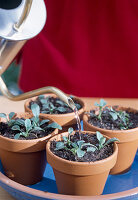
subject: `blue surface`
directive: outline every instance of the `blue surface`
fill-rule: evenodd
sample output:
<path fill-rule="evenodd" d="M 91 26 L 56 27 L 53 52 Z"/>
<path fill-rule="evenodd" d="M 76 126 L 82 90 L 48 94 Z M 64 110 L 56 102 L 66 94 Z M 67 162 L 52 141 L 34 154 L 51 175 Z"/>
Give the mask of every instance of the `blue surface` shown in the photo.
<path fill-rule="evenodd" d="M 103 194 L 107 194 L 116 193 L 132 189 L 138 187 L 138 151 L 137 153 L 134 162 L 129 172 L 126 173 L 121 175 L 109 175 L 105 186 Z M 55 179 L 52 168 L 48 163 L 45 171 L 43 180 L 41 182 L 31 186 L 29 187 L 43 191 L 49 191 L 47 192 L 57 193 L 57 189 Z"/>
<path fill-rule="evenodd" d="M 126 173 L 121 175 L 109 175 L 109 176 L 106 183 L 103 194 L 107 194 L 116 193 L 132 189 L 136 187 L 138 187 L 138 151 L 137 153 L 134 162 L 129 172 Z M 51 167 L 49 164 L 47 164 L 44 175 L 42 181 L 34 185 L 28 187 L 46 192 L 47 191 L 53 193 L 57 193 L 57 189 L 55 179 L 52 168 Z M 32 195 L 28 193 L 21 192 L 20 190 L 15 190 L 14 188 L 10 187 L 6 184 L 4 184 L 0 179 L 0 185 L 8 192 L 14 197 L 19 200 L 47 200 L 47 198 L 37 197 Z M 136 194 L 131 196 L 120 198 L 117 199 L 119 200 L 138 200 L 138 193 Z M 3 171 L 1 163 L 0 164 L 0 170 L 3 174 Z"/>

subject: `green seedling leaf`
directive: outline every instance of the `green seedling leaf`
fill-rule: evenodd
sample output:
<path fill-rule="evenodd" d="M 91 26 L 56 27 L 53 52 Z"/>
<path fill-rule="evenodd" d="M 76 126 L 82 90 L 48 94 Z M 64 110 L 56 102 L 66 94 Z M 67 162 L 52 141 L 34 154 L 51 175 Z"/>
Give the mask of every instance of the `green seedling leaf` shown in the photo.
<path fill-rule="evenodd" d="M 73 148 L 77 149 L 78 147 L 78 145 L 77 144 L 72 142 L 71 144 Z"/>
<path fill-rule="evenodd" d="M 65 106 L 65 103 L 63 101 L 59 100 L 57 100 L 56 103 L 57 103 L 61 106 Z"/>
<path fill-rule="evenodd" d="M 46 97 L 43 95 L 39 95 L 38 98 L 40 99 L 44 99 Z"/>
<path fill-rule="evenodd" d="M 91 146 L 97 149 L 98 151 L 98 148 L 94 145 L 90 143 L 84 143 L 83 142 L 82 147 L 86 146 Z M 88 148 L 89 147 L 87 147 L 87 148 Z"/>
<path fill-rule="evenodd" d="M 20 133 L 19 133 L 15 135 L 14 138 L 15 139 L 19 139 L 20 135 Z"/>
<path fill-rule="evenodd" d="M 50 103 L 49 101 L 49 105 L 52 110 L 54 110 L 56 108 L 51 101 Z"/>
<path fill-rule="evenodd" d="M 15 130 L 21 131 L 20 127 L 17 125 L 15 125 L 10 129 Z"/>
<path fill-rule="evenodd" d="M 48 113 L 49 112 L 49 108 L 50 109 L 48 104 L 42 104 L 42 108 L 44 111 L 47 110 L 45 113 Z"/>
<path fill-rule="evenodd" d="M 56 128 L 60 130 L 62 130 L 62 127 L 58 124 L 55 122 L 52 123 L 47 126 L 48 128 L 52 128 L 56 129 Z"/>
<path fill-rule="evenodd" d="M 101 146 L 106 142 L 106 138 L 104 137 L 102 137 L 99 142 Z"/>
<path fill-rule="evenodd" d="M 77 145 L 78 145 L 80 149 L 82 146 L 85 142 L 84 140 L 79 140 L 81 141 L 77 141 Z"/>
<path fill-rule="evenodd" d="M 63 142 L 58 142 L 57 141 L 55 150 L 59 150 L 64 148 L 65 147 Z"/>
<path fill-rule="evenodd" d="M 13 126 L 15 124 L 16 125 L 17 124 L 16 121 L 18 120 L 11 120 L 9 121 L 8 122 L 8 126 Z"/>
<path fill-rule="evenodd" d="M 4 113 L 0 113 L 0 117 L 2 118 L 6 118 L 7 120 L 7 115 Z"/>
<path fill-rule="evenodd" d="M 32 129 L 31 120 L 30 119 L 26 119 L 25 122 L 26 131 L 30 131 Z"/>
<path fill-rule="evenodd" d="M 40 123 L 40 126 L 44 124 L 49 122 L 51 120 L 48 119 L 44 119 L 46 120 L 42 120 Z"/>
<path fill-rule="evenodd" d="M 99 151 L 102 147 L 103 149 L 104 142 L 105 144 L 106 138 L 104 137 L 102 137 L 99 142 Z"/>
<path fill-rule="evenodd" d="M 91 147 L 87 147 L 87 152 L 94 152 L 98 149 L 97 148 L 93 146 Z"/>
<path fill-rule="evenodd" d="M 110 116 L 112 117 L 114 121 L 118 119 L 118 117 L 117 113 L 113 112 L 109 112 Z"/>
<path fill-rule="evenodd" d="M 126 130 L 126 127 L 122 124 L 119 125 L 121 130 Z"/>
<path fill-rule="evenodd" d="M 39 124 L 40 119 L 38 118 L 40 117 L 34 117 L 33 121 L 36 125 Z"/>
<path fill-rule="evenodd" d="M 105 100 L 104 99 L 100 99 L 100 106 L 103 107 L 107 104 Z"/>
<path fill-rule="evenodd" d="M 85 140 L 84 142 L 81 146 L 81 147 L 93 145 L 90 143 L 85 143 Z M 82 139 L 82 141 L 83 141 L 83 140 Z"/>
<path fill-rule="evenodd" d="M 41 100 L 40 98 L 40 102 L 43 104 L 48 106 L 48 100 L 46 98 L 42 98 Z"/>
<path fill-rule="evenodd" d="M 28 135 L 28 133 L 26 132 L 21 132 L 20 135 L 21 137 L 21 135 L 25 137 L 29 136 Z"/>
<path fill-rule="evenodd" d="M 87 150 L 89 147 L 92 147 L 97 150 L 99 149 L 94 145 L 90 143 L 83 143 L 81 147 L 82 148 L 86 146 Z"/>
<path fill-rule="evenodd" d="M 16 113 L 12 112 L 11 113 L 10 111 L 9 116 L 10 121 L 14 116 Z"/>
<path fill-rule="evenodd" d="M 105 146 L 111 143 L 115 142 L 119 142 L 120 141 L 116 138 L 112 138 L 108 140 L 104 145 Z"/>
<path fill-rule="evenodd" d="M 69 149 L 76 157 L 77 148 L 71 148 L 73 149 Z"/>
<path fill-rule="evenodd" d="M 65 142 L 69 141 L 67 140 L 69 139 L 65 136 L 62 137 Z"/>
<path fill-rule="evenodd" d="M 66 110 L 64 107 L 63 107 L 58 107 L 55 109 L 62 113 L 67 111 Z"/>
<path fill-rule="evenodd" d="M 43 131 L 45 130 L 40 127 L 34 127 L 33 130 L 38 131 Z"/>
<path fill-rule="evenodd" d="M 25 126 L 25 121 L 22 119 L 16 119 L 18 120 L 14 120 L 15 124 L 21 125 Z"/>
<path fill-rule="evenodd" d="M 103 135 L 98 131 L 96 131 L 96 135 L 99 142 L 100 142 L 101 138 L 103 138 Z"/>
<path fill-rule="evenodd" d="M 79 148 L 77 150 L 77 156 L 80 158 L 84 156 L 85 152 L 86 151 L 84 151 Z"/>
<path fill-rule="evenodd" d="M 68 130 L 69 135 L 73 133 L 74 130 L 71 126 Z"/>
<path fill-rule="evenodd" d="M 40 107 L 35 103 L 31 105 L 31 109 L 34 116 L 34 117 L 38 118 L 36 117 L 39 117 L 40 111 Z"/>

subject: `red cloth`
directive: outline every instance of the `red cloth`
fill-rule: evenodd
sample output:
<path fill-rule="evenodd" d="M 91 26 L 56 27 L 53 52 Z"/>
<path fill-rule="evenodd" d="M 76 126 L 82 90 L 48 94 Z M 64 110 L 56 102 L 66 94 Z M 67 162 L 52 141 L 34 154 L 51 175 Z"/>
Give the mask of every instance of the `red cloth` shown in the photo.
<path fill-rule="evenodd" d="M 28 41 L 24 47 L 23 52 L 23 60 L 20 81 L 20 85 L 23 90 L 27 91 L 45 86 L 55 86 L 67 93 L 71 93 L 75 95 L 82 96 L 113 97 L 138 97 L 138 16 L 138 0 L 85 0 L 46 0 L 47 14 L 47 22 L 42 32 L 36 37 Z"/>

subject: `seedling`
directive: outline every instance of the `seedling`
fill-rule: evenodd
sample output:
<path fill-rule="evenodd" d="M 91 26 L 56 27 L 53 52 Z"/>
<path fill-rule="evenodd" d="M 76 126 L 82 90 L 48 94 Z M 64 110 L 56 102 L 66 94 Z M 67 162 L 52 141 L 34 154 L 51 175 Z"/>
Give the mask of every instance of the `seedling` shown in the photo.
<path fill-rule="evenodd" d="M 68 109 L 69 107 L 66 103 L 59 99 L 55 99 L 55 103 L 54 104 L 50 101 L 50 97 L 46 97 L 43 95 L 39 95 L 41 96 L 38 96 L 40 103 L 41 101 L 42 107 L 42 111 L 40 112 L 47 114 L 52 114 L 56 113 L 57 110 L 59 113 L 64 113 L 68 112 Z M 77 103 L 75 104 L 78 110 L 81 108 L 81 105 Z M 75 97 L 71 96 L 69 97 L 73 98 Z"/>
<path fill-rule="evenodd" d="M 15 131 L 16 131 L 20 132 L 18 133 L 14 136 L 14 139 L 19 139 L 20 136 L 28 137 L 30 133 L 31 129 L 32 131 L 32 127 L 31 120 L 29 119 L 25 119 L 24 123 L 25 129 L 26 130 L 23 129 L 18 125 L 11 126 L 13 127 L 11 129 Z"/>
<path fill-rule="evenodd" d="M 99 146 L 98 149 L 100 150 L 105 146 L 111 143 L 115 142 L 119 141 L 118 142 L 120 141 L 116 138 L 115 137 L 110 139 L 106 141 L 106 138 L 98 131 L 96 131 L 96 135 L 99 142 Z"/>
<path fill-rule="evenodd" d="M 130 118 L 129 114 L 126 111 L 116 110 L 111 106 L 109 107 L 105 107 L 106 103 L 103 99 L 101 99 L 99 105 L 96 101 L 94 105 L 98 107 L 98 115 L 95 110 L 93 110 L 89 112 L 84 112 L 92 118 L 90 119 L 95 119 L 97 118 L 101 123 L 101 125 L 102 127 L 104 123 L 106 126 L 106 123 L 111 125 L 111 130 L 112 128 L 112 124 L 115 130 L 116 128 L 120 130 L 121 128 L 121 130 L 128 129 L 134 124 L 129 120 Z"/>
<path fill-rule="evenodd" d="M 5 118 L 8 125 L 11 126 L 13 124 L 14 124 L 15 119 L 14 121 L 13 118 L 15 115 L 15 113 L 14 112 L 10 112 L 9 115 L 7 115 L 4 113 L 0 113 L 0 118 Z"/>
<path fill-rule="evenodd" d="M 111 106 L 111 108 L 108 108 L 109 112 L 109 114 L 112 118 L 114 121 L 119 120 L 120 122 L 120 129 L 128 129 L 129 121 L 129 116 L 130 118 L 129 114 L 124 111 L 118 111 L 114 110 Z"/>
<path fill-rule="evenodd" d="M 101 122 L 102 118 L 101 117 L 103 109 L 106 104 L 106 101 L 104 99 L 100 99 L 100 103 L 99 104 L 96 102 L 93 104 L 99 108 L 99 113 L 97 117 Z"/>
<path fill-rule="evenodd" d="M 56 144 L 56 146 L 55 150 L 59 150 L 64 149 L 68 151 L 70 151 L 76 156 L 79 158 L 83 157 L 84 156 L 86 152 L 93 152 L 93 153 L 97 150 L 101 150 L 103 148 L 107 145 L 116 141 L 120 141 L 116 138 L 113 138 L 106 141 L 106 139 L 101 133 L 97 131 L 96 134 L 97 138 L 99 142 L 99 143 L 98 147 L 90 143 L 87 143 L 83 140 L 79 140 L 76 142 L 72 142 L 70 139 L 71 134 L 74 132 L 73 128 L 69 128 L 68 131 L 68 137 L 64 136 L 63 137 L 63 143 L 62 141 L 58 141 Z"/>
<path fill-rule="evenodd" d="M 11 128 L 13 130 L 17 132 L 17 134 L 15 134 L 14 139 L 19 139 L 20 137 L 21 136 L 28 137 L 30 133 L 33 133 L 35 131 L 44 131 L 44 133 L 46 129 L 51 128 L 56 129 L 56 128 L 61 130 L 63 128 L 60 125 L 55 122 L 51 123 L 49 123 L 49 119 L 40 120 L 39 116 L 40 114 L 40 109 L 38 105 L 37 104 L 33 104 L 31 107 L 32 113 L 33 113 L 33 117 L 29 119 L 13 119 L 15 113 L 10 113 L 9 115 L 9 119 L 8 119 L 6 114 L 2 113 L 0 113 L 0 117 L 5 118 L 6 118 L 7 123 Z"/>

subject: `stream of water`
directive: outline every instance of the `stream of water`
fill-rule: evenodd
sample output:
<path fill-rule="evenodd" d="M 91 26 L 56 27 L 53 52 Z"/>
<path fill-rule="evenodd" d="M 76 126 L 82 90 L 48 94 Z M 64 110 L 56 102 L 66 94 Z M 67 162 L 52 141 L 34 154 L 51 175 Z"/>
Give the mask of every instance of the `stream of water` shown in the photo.
<path fill-rule="evenodd" d="M 75 105 L 75 104 L 71 98 L 69 97 L 68 99 L 68 103 L 70 107 L 71 107 L 74 112 L 76 120 L 77 126 L 79 132 L 80 138 L 81 140 L 81 126 L 79 114 L 76 106 Z"/>

